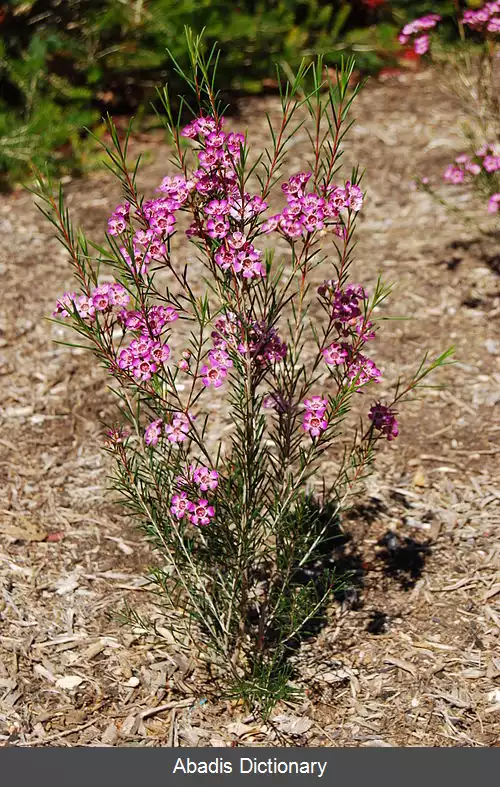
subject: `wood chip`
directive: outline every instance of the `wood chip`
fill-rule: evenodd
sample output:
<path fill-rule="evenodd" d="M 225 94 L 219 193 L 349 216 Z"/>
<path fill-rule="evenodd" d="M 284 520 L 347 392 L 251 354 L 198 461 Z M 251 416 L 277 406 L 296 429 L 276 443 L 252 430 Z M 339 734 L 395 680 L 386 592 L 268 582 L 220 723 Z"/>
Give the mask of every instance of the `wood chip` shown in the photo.
<path fill-rule="evenodd" d="M 275 717 L 270 721 L 281 731 L 292 736 L 300 736 L 306 733 L 313 726 L 313 721 L 306 717 L 291 716 L 282 714 Z"/>
<path fill-rule="evenodd" d="M 77 675 L 67 675 L 56 680 L 56 687 L 68 690 L 73 690 L 77 688 L 81 685 L 84 680 L 83 678 Z"/>
<path fill-rule="evenodd" d="M 416 669 L 413 664 L 407 661 L 390 656 L 384 658 L 384 662 L 395 666 L 409 673 L 414 677 L 417 678 L 418 674 Z"/>

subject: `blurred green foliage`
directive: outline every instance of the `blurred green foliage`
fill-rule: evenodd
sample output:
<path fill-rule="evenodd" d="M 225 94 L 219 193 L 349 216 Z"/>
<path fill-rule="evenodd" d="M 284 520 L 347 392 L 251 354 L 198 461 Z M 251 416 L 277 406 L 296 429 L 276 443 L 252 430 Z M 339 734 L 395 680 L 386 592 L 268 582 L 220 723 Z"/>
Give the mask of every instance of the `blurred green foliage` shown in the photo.
<path fill-rule="evenodd" d="M 449 13 L 454 2 L 443 0 L 431 3 L 420 0 L 298 0 L 11 0 L 5 5 L 0 4 L 0 184 L 14 182 L 24 175 L 30 162 L 81 172 L 89 161 L 90 149 L 81 129 L 95 126 L 102 114 L 139 114 L 154 97 L 156 85 L 172 79 L 167 49 L 185 66 L 184 25 L 204 28 L 207 45 L 218 42 L 221 52 L 219 85 L 229 91 L 256 93 L 275 87 L 275 62 L 283 62 L 294 70 L 302 57 L 323 53 L 333 66 L 343 53 L 355 51 L 358 69 L 374 71 L 397 50 L 396 31 L 405 21 L 429 10 Z"/>

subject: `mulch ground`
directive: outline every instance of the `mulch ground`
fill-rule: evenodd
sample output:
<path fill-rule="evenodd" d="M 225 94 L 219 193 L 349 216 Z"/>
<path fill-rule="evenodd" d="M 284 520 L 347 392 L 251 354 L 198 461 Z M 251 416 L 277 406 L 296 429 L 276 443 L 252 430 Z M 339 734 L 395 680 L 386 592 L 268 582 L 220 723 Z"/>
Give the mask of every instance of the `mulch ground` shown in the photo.
<path fill-rule="evenodd" d="M 123 626 L 116 615 L 126 602 L 143 615 L 157 615 L 142 577 L 154 558 L 133 527 L 106 493 L 107 456 L 102 452 L 102 421 L 112 421 L 113 404 L 104 374 L 84 352 L 53 343 L 65 335 L 46 320 L 58 295 L 72 286 L 66 255 L 26 191 L 0 197 L 1 258 L 0 375 L 0 742 L 12 746 L 138 745 L 143 746 L 492 746 L 500 744 L 500 559 L 499 406 L 500 398 L 500 258 L 497 232 L 484 235 L 411 186 L 414 175 L 426 175 L 438 182 L 444 167 L 461 148 L 460 117 L 452 99 L 441 93 L 431 72 L 369 84 L 359 99 L 345 160 L 366 167 L 367 204 L 361 219 L 354 279 L 372 288 L 379 273 L 397 283 L 387 313 L 412 319 L 384 324 L 373 358 L 384 371 L 383 395 L 399 376 L 411 373 L 425 348 L 434 354 L 454 343 L 458 362 L 438 376 L 443 389 L 426 390 L 401 412 L 401 438 L 383 449 L 376 469 L 343 522 L 346 536 L 338 548 L 338 563 L 354 571 L 354 586 L 329 608 L 328 624 L 293 657 L 305 700 L 297 705 L 279 705 L 265 726 L 239 706 L 221 700 L 197 664 L 175 650 L 158 618 L 158 638 Z M 109 212 L 120 199 L 116 187 L 104 173 L 67 184 L 68 203 L 75 219 L 99 239 Z M 160 140 L 152 138 L 134 143 L 147 153 L 140 181 L 151 190 L 168 170 L 168 151 Z M 234 124 L 249 129 L 257 145 L 266 134 L 264 111 L 277 112 L 276 100 L 270 97 L 247 102 Z M 303 169 L 305 134 L 291 151 L 290 170 Z M 458 192 L 447 192 L 478 218 L 485 210 Z"/>

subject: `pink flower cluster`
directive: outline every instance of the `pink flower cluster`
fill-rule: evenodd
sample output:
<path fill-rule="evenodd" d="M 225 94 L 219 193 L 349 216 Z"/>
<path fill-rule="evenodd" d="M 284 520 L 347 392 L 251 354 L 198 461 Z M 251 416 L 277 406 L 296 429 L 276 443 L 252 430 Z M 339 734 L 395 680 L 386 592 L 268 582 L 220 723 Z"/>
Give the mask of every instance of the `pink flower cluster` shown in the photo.
<path fill-rule="evenodd" d="M 214 346 L 208 353 L 208 358 L 211 366 L 205 365 L 201 368 L 200 373 L 203 385 L 208 388 L 211 384 L 215 388 L 220 387 L 227 376 L 228 370 L 233 366 L 233 362 L 226 350 L 221 347 Z"/>
<path fill-rule="evenodd" d="M 194 119 L 181 132 L 183 136 L 197 141 L 200 146 L 198 153 L 199 168 L 193 172 L 193 177 L 196 191 L 207 202 L 220 201 L 222 213 L 206 213 L 210 226 L 211 237 L 224 237 L 229 231 L 229 225 L 225 233 L 221 225 L 219 233 L 215 225 L 229 223 L 228 216 L 240 222 L 253 217 L 267 207 L 261 200 L 256 200 L 246 193 L 242 203 L 236 167 L 240 159 L 241 149 L 245 142 L 244 134 L 234 133 L 226 134 L 222 129 L 224 118 L 215 119 L 209 116 L 202 116 Z M 217 200 L 222 192 L 228 199 Z"/>
<path fill-rule="evenodd" d="M 361 285 L 350 284 L 343 288 L 334 280 L 327 280 L 318 289 L 319 296 L 330 315 L 331 322 L 339 337 L 322 349 L 323 359 L 328 366 L 343 367 L 343 377 L 358 391 L 370 382 L 379 382 L 381 374 L 375 363 L 360 351 L 366 342 L 375 338 L 374 326 L 367 316 L 367 293 Z"/>
<path fill-rule="evenodd" d="M 146 313 L 130 310 L 123 310 L 119 313 L 118 317 L 120 321 L 127 330 L 134 331 L 139 331 L 144 335 L 149 335 L 155 337 L 160 336 L 166 325 L 178 319 L 178 314 L 172 306 L 155 305 L 147 309 Z"/>
<path fill-rule="evenodd" d="M 136 209 L 135 214 L 141 226 L 133 234 L 131 248 L 121 247 L 120 252 L 127 265 L 137 274 L 146 275 L 152 261 L 160 261 L 167 256 L 167 239 L 174 233 L 176 221 L 175 212 L 183 207 L 190 197 L 196 183 L 179 176 L 164 178 L 157 190 L 166 196 L 147 201 L 140 207 Z M 108 221 L 108 234 L 115 236 L 125 234 L 131 225 L 130 216 L 130 204 L 126 203 L 117 207 Z"/>
<path fill-rule="evenodd" d="M 172 497 L 171 504 L 171 512 L 178 521 L 186 515 L 191 523 L 195 525 L 206 525 L 210 524 L 210 520 L 215 516 L 215 508 L 209 504 L 208 499 L 200 499 L 195 503 L 191 502 L 187 497 L 187 492 L 181 492 Z"/>
<path fill-rule="evenodd" d="M 161 419 L 157 419 L 151 423 L 146 427 L 144 437 L 146 445 L 151 446 L 156 446 L 163 433 L 171 443 L 178 443 L 182 442 L 186 439 L 195 417 L 191 413 L 174 412 L 172 415 L 172 422 L 166 425 Z"/>
<path fill-rule="evenodd" d="M 346 365 L 346 375 L 350 382 L 355 382 L 358 391 L 363 386 L 370 382 L 379 382 L 382 376 L 380 371 L 372 360 L 359 353 L 352 353 L 352 360 Z"/>
<path fill-rule="evenodd" d="M 489 2 L 477 10 L 468 9 L 464 11 L 462 22 L 465 25 L 477 31 L 486 31 L 492 33 L 500 33 L 500 0 L 496 0 L 496 2 Z"/>
<path fill-rule="evenodd" d="M 212 333 L 212 338 L 215 350 L 222 351 L 227 354 L 228 348 L 244 356 L 249 355 L 257 368 L 263 369 L 273 363 L 278 362 L 286 356 L 287 346 L 280 338 L 276 329 L 268 325 L 266 321 L 249 320 L 244 317 L 240 317 L 229 311 L 225 316 L 218 319 L 215 324 L 215 329 Z M 213 352 L 208 354 L 212 362 L 214 358 L 227 356 L 221 356 Z M 229 365 L 223 359 L 222 364 Z"/>
<path fill-rule="evenodd" d="M 118 317 L 124 328 L 134 332 L 140 332 L 140 336 L 132 341 L 129 346 L 120 350 L 117 360 L 120 369 L 130 371 L 136 380 L 143 382 L 148 380 L 166 363 L 170 356 L 170 348 L 168 344 L 160 342 L 159 337 L 168 324 L 178 319 L 178 314 L 172 306 L 154 305 L 144 312 L 129 310 L 123 310 L 119 313 Z"/>
<path fill-rule="evenodd" d="M 319 437 L 323 431 L 327 430 L 328 422 L 326 415 L 326 411 L 328 406 L 328 401 L 317 395 L 303 401 L 306 410 L 303 421 L 302 428 L 313 438 Z"/>
<path fill-rule="evenodd" d="M 201 200 L 201 209 L 196 222 L 187 230 L 188 237 L 205 237 L 213 244 L 215 261 L 224 270 L 239 275 L 246 280 L 265 276 L 265 269 L 261 261 L 263 253 L 256 249 L 244 231 L 245 226 L 252 223 L 268 206 L 259 196 L 241 192 L 236 170 L 245 141 L 244 134 L 226 133 L 222 130 L 224 119 L 215 120 L 211 117 L 200 117 L 195 119 L 183 129 L 182 135 L 197 141 L 200 147 L 197 154 L 199 167 L 193 174 L 194 188 Z"/>
<path fill-rule="evenodd" d="M 342 224 L 339 218 L 342 210 L 349 209 L 357 212 L 362 208 L 363 196 L 360 187 L 347 181 L 344 188 L 332 185 L 325 189 L 323 195 L 305 191 L 308 182 L 311 177 L 312 172 L 302 172 L 294 175 L 282 186 L 288 205 L 282 212 L 271 217 L 262 224 L 261 229 L 264 233 L 277 231 L 290 241 L 301 237 L 305 234 L 321 230 L 326 226 L 333 228 L 337 235 L 342 235 Z"/>
<path fill-rule="evenodd" d="M 340 336 L 349 336 L 353 329 L 363 341 L 374 339 L 373 325 L 371 321 L 367 320 L 365 314 L 367 295 L 363 287 L 355 284 L 349 284 L 345 289 L 341 288 L 336 280 L 327 280 L 318 289 L 318 294 L 326 303 L 335 327 Z"/>
<path fill-rule="evenodd" d="M 125 203 L 117 206 L 108 220 L 108 234 L 115 236 L 123 233 L 126 231 L 130 214 L 130 202 Z"/>
<path fill-rule="evenodd" d="M 81 295 L 74 293 L 66 292 L 57 302 L 53 317 L 69 317 L 75 309 L 82 319 L 95 319 L 96 312 L 108 313 L 115 307 L 123 307 L 129 302 L 130 297 L 122 284 L 118 282 L 111 282 L 102 284 L 94 289 L 89 296 Z"/>
<path fill-rule="evenodd" d="M 195 525 L 206 525 L 210 523 L 210 519 L 214 517 L 215 513 L 214 507 L 209 504 L 207 499 L 200 499 L 196 502 L 189 501 L 187 491 L 181 491 L 180 493 L 173 496 L 171 502 L 171 512 L 178 521 L 186 515 L 191 523 Z M 213 491 L 218 487 L 219 479 L 219 475 L 216 471 L 204 466 L 195 467 L 191 463 L 184 472 L 184 475 L 176 479 L 177 485 L 181 487 L 186 486 L 195 486 L 202 492 Z"/>
<path fill-rule="evenodd" d="M 144 335 L 132 341 L 130 345 L 119 352 L 117 360 L 120 369 L 130 371 L 136 380 L 140 382 L 148 381 L 167 361 L 170 355 L 170 349 L 168 345 L 157 340 L 151 339 L 148 335 Z"/>
<path fill-rule="evenodd" d="M 472 157 L 464 153 L 457 156 L 453 164 L 448 165 L 443 174 L 443 179 L 448 183 L 456 185 L 465 182 L 467 176 L 471 176 L 475 177 L 481 174 L 486 177 L 491 176 L 500 171 L 500 158 L 498 147 L 491 145 L 483 145 Z M 497 195 L 493 194 L 488 203 L 488 212 L 493 213 L 497 212 L 498 208 L 498 202 Z"/>
<path fill-rule="evenodd" d="M 413 46 L 414 52 L 419 55 L 423 55 L 429 50 L 430 42 L 428 31 L 434 28 L 442 18 L 437 14 L 430 14 L 416 19 L 404 26 L 398 37 L 399 42 L 405 46 L 411 39 Z"/>
<path fill-rule="evenodd" d="M 484 170 L 489 173 L 492 173 L 500 170 L 500 152 L 498 146 L 492 145 L 484 145 L 476 152 L 476 156 L 482 160 L 482 165 Z"/>
<path fill-rule="evenodd" d="M 215 490 L 218 486 L 219 478 L 218 472 L 205 466 L 197 466 L 190 464 L 185 470 L 183 476 L 177 477 L 176 482 L 178 486 L 187 486 L 195 484 L 201 491 Z"/>
<path fill-rule="evenodd" d="M 391 441 L 397 437 L 399 433 L 398 423 L 395 416 L 395 412 L 389 407 L 378 402 L 376 402 L 371 408 L 368 415 L 375 429 L 380 431 L 382 435 L 386 436 L 388 441 Z"/>
<path fill-rule="evenodd" d="M 464 153 L 456 157 L 454 164 L 449 164 L 443 175 L 444 181 L 454 184 L 458 184 L 464 182 L 467 173 L 475 177 L 483 171 L 490 174 L 500 170 L 500 155 L 498 155 L 494 146 L 490 145 L 485 145 L 478 150 L 472 158 L 468 155 Z"/>
<path fill-rule="evenodd" d="M 243 233 L 236 231 L 225 237 L 223 242 L 220 246 L 215 255 L 215 260 L 222 269 L 227 270 L 231 269 L 234 273 L 239 274 L 245 279 L 248 279 L 265 276 L 265 269 L 262 264 L 262 252 L 256 249 Z"/>
<path fill-rule="evenodd" d="M 263 372 L 270 364 L 280 361 L 285 357 L 287 350 L 286 344 L 281 340 L 275 328 L 269 327 L 265 321 L 257 321 L 253 320 L 248 323 L 233 312 L 229 312 L 215 322 L 215 329 L 212 333 L 213 348 L 208 352 L 208 359 L 211 365 L 205 364 L 200 371 L 200 375 L 203 385 L 218 388 L 222 385 L 233 363 L 228 350 L 243 356 L 249 355 L 257 371 Z"/>
<path fill-rule="evenodd" d="M 339 366 L 345 364 L 345 373 L 348 380 L 356 383 L 358 389 L 370 382 L 378 382 L 381 378 L 381 373 L 373 361 L 359 352 L 354 352 L 352 348 L 346 343 L 338 343 L 334 342 L 322 351 L 325 362 L 329 365 L 335 365 Z"/>
<path fill-rule="evenodd" d="M 325 282 L 318 289 L 318 293 L 323 300 L 330 314 L 335 328 L 340 338 L 352 337 L 354 342 L 352 345 L 345 341 L 334 341 L 322 350 L 322 355 L 327 365 L 336 366 L 345 365 L 345 374 L 348 380 L 356 383 L 357 389 L 372 381 L 377 382 L 381 377 L 381 373 L 372 360 L 363 355 L 360 351 L 360 345 L 374 338 L 373 323 L 366 318 L 366 304 L 367 296 L 365 291 L 360 285 L 350 284 L 343 288 L 339 287 L 338 282 L 331 280 Z"/>

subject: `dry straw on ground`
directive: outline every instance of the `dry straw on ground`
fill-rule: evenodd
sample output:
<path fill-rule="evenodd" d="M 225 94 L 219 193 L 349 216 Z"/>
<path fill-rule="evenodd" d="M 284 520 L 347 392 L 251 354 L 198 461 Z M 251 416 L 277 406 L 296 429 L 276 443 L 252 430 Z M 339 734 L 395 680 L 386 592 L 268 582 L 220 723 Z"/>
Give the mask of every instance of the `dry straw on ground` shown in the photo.
<path fill-rule="evenodd" d="M 424 347 L 435 353 L 454 342 L 459 363 L 445 374 L 447 390 L 427 392 L 401 414 L 401 438 L 383 450 L 377 469 L 344 525 L 346 534 L 335 555 L 342 567 L 354 570 L 354 588 L 331 605 L 327 626 L 293 657 L 306 699 L 300 706 L 279 706 L 266 726 L 216 696 L 203 669 L 169 644 L 168 636 L 155 638 L 124 630 L 110 615 L 127 601 L 145 615 L 153 610 L 142 576 L 151 557 L 136 531 L 105 495 L 106 458 L 101 452 L 100 418 L 109 421 L 112 405 L 104 375 L 85 354 L 52 343 L 61 333 L 44 320 L 59 293 L 71 286 L 69 265 L 27 193 L 1 197 L 0 452 L 0 742 L 15 746 L 74 745 L 211 746 L 229 745 L 420 746 L 490 746 L 499 744 L 500 685 L 499 460 L 500 342 L 500 293 L 498 237 L 481 237 L 410 186 L 414 174 L 436 177 L 461 145 L 456 107 L 436 89 L 431 73 L 370 85 L 359 101 L 347 159 L 367 167 L 368 204 L 360 224 L 357 277 L 370 288 L 379 272 L 398 283 L 389 311 L 414 319 L 387 324 L 374 359 L 385 370 L 386 386 L 413 368 Z M 98 237 L 118 196 L 106 174 L 68 184 L 69 203 L 77 219 Z M 137 143 L 151 156 L 140 177 L 152 188 L 167 171 L 167 151 L 159 140 Z M 257 141 L 265 135 L 264 108 L 276 112 L 274 98 L 249 102 L 237 124 L 250 127 Z M 303 168 L 304 137 L 292 151 L 290 169 Z"/>

